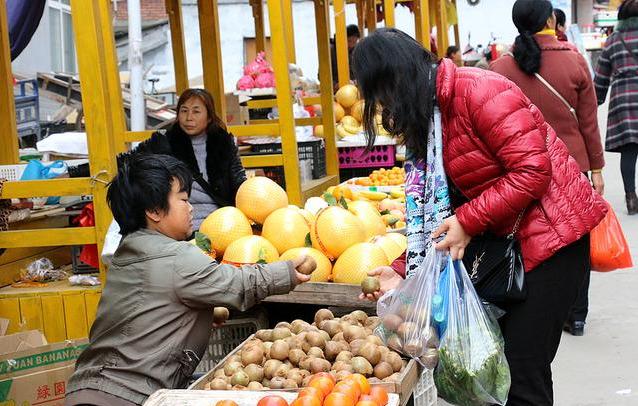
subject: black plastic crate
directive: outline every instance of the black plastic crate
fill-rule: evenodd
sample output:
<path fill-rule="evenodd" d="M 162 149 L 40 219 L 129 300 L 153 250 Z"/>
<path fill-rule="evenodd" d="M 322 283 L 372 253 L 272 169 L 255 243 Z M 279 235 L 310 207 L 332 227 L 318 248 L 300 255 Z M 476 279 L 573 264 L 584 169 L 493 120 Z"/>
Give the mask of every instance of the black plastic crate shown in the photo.
<path fill-rule="evenodd" d="M 311 160 L 312 175 L 313 179 L 319 179 L 326 176 L 326 154 L 324 141 L 320 139 L 318 140 L 298 142 L 298 157 L 299 161 L 307 160 Z M 252 145 L 251 150 L 251 155 L 282 154 L 282 148 L 281 143 L 269 143 L 267 144 L 260 144 Z M 265 167 L 263 171 L 267 171 Z"/>

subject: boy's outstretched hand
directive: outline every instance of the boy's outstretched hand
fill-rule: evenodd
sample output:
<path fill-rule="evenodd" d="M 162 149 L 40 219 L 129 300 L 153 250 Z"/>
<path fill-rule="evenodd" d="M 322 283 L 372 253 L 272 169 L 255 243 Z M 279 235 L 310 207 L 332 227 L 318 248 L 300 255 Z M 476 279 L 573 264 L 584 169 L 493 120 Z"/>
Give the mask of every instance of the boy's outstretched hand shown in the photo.
<path fill-rule="evenodd" d="M 296 284 L 310 281 L 310 274 L 316 269 L 317 265 L 316 261 L 311 257 L 306 255 L 302 255 L 292 260 L 293 265 L 295 269 L 296 279 Z"/>
<path fill-rule="evenodd" d="M 379 278 L 380 286 L 380 290 L 373 293 L 367 294 L 362 293 L 358 296 L 360 300 L 366 299 L 373 302 L 378 300 L 384 293 L 397 287 L 403 279 L 400 275 L 395 272 L 390 266 L 382 266 L 368 272 L 368 276 Z"/>

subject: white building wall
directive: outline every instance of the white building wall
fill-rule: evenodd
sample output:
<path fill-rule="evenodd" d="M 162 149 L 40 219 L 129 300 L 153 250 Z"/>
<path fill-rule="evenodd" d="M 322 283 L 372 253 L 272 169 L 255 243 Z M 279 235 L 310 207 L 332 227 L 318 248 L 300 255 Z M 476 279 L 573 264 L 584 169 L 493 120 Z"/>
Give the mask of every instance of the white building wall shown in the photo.
<path fill-rule="evenodd" d="M 20 55 L 12 62 L 12 69 L 14 73 L 30 77 L 34 77 L 37 72 L 43 72 L 50 71 L 52 63 L 51 58 L 50 43 L 49 9 L 48 4 L 45 9 L 40 23 L 30 42 Z"/>

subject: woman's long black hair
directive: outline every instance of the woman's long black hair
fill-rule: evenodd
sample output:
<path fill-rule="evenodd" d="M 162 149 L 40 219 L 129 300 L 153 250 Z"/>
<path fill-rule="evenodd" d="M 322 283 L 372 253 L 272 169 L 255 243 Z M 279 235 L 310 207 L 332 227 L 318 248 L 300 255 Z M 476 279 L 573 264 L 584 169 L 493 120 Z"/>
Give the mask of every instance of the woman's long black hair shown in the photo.
<path fill-rule="evenodd" d="M 395 29 L 381 28 L 359 42 L 353 52 L 353 72 L 365 102 L 363 121 L 369 148 L 373 146 L 377 134 L 375 120 L 375 116 L 380 108 L 384 128 L 394 136 L 401 137 L 406 146 L 418 157 L 425 158 L 427 149 L 427 136 L 433 112 L 435 92 L 435 56 L 421 46 L 418 42 L 402 31 Z"/>
<path fill-rule="evenodd" d="M 538 72 L 541 64 L 541 50 L 533 35 L 543 29 L 547 21 L 553 13 L 553 7 L 550 1 L 546 0 L 518 0 L 513 4 L 512 15 L 512 19 L 520 34 L 516 37 L 513 49 L 513 54 L 516 61 L 521 70 L 530 75 Z"/>

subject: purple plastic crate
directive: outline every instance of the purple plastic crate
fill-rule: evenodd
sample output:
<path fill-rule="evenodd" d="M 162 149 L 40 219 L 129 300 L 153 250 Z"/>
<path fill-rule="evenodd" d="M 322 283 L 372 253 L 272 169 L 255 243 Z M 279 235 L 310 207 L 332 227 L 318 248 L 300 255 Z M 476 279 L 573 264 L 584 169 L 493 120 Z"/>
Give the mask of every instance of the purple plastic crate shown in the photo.
<path fill-rule="evenodd" d="M 367 152 L 365 147 L 347 147 L 339 148 L 339 168 L 352 168 L 393 167 L 395 164 L 395 145 L 383 145 L 381 146 L 373 146 L 371 151 Z"/>

